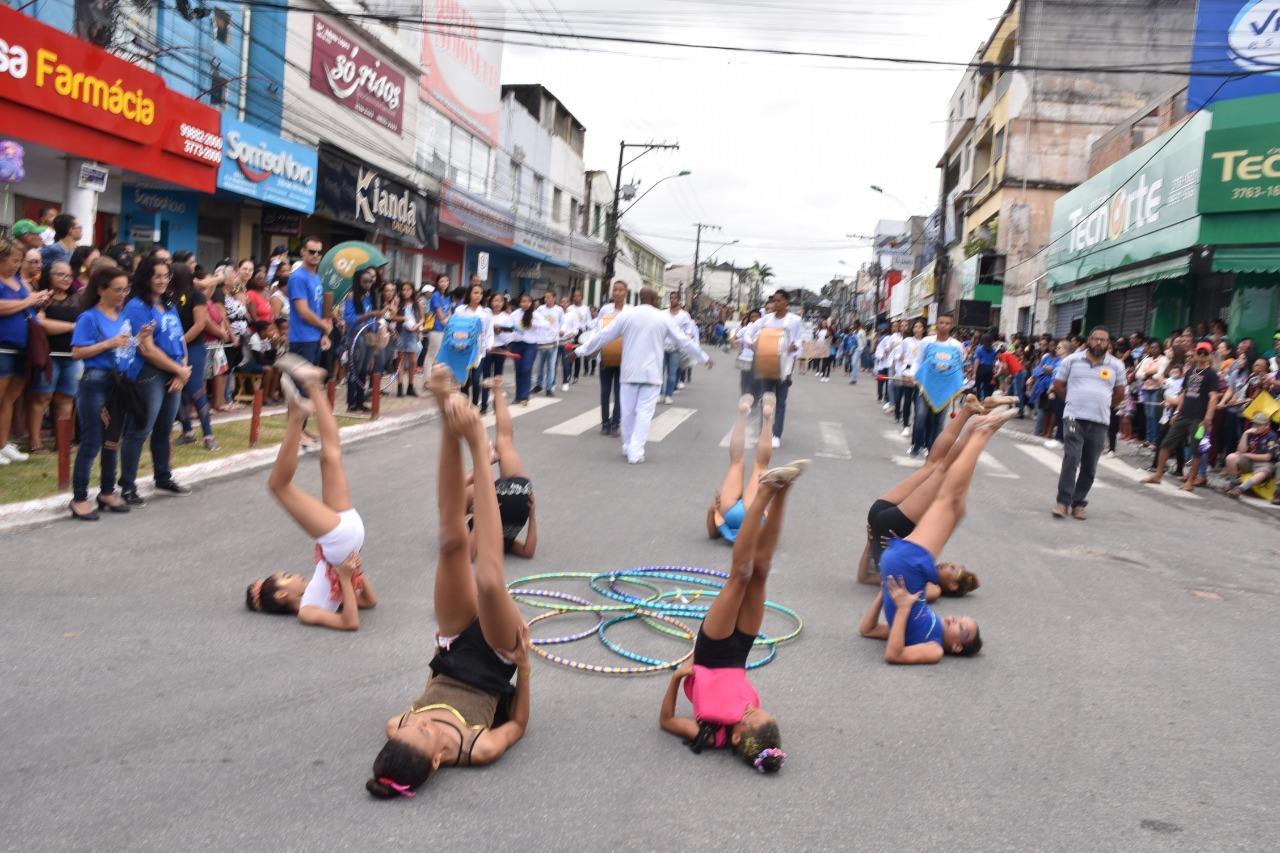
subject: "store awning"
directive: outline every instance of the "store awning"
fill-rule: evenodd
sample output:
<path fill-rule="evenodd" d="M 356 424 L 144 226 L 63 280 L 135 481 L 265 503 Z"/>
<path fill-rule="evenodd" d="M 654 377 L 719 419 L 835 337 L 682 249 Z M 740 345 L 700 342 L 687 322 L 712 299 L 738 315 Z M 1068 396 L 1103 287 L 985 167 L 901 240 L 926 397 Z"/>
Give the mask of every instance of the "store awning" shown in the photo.
<path fill-rule="evenodd" d="M 1256 247 L 1221 248 L 1215 250 L 1211 268 L 1215 272 L 1255 273 L 1260 272 L 1280 272 L 1280 246 L 1258 246 Z"/>
<path fill-rule="evenodd" d="M 518 241 L 508 248 L 514 253 L 537 262 L 560 268 L 567 268 L 571 265 L 568 260 L 557 258 L 532 248 L 522 245 Z"/>
<path fill-rule="evenodd" d="M 1126 289 L 1134 286 L 1183 277 L 1190 273 L 1190 255 L 1180 255 L 1100 277 L 1070 288 L 1058 288 L 1054 290 L 1051 301 L 1054 305 L 1102 295 L 1110 291 Z"/>

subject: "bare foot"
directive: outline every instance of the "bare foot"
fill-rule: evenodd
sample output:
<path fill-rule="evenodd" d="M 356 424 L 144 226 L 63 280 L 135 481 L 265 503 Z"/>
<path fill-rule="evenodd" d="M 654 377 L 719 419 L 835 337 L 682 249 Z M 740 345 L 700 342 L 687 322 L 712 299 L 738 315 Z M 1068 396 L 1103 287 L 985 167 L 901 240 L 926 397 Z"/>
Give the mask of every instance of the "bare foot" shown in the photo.
<path fill-rule="evenodd" d="M 991 395 L 986 398 L 982 404 L 988 411 L 1003 406 L 1009 406 L 1014 405 L 1018 402 L 1016 397 L 1001 395 Z"/>
<path fill-rule="evenodd" d="M 276 360 L 275 366 L 293 379 L 297 386 L 304 387 L 323 384 L 326 374 L 324 370 L 310 363 L 297 354 L 287 353 Z"/>
<path fill-rule="evenodd" d="M 427 390 L 434 396 L 443 413 L 446 409 L 446 402 L 457 389 L 457 384 L 449 368 L 441 364 L 435 364 L 432 369 L 427 380 Z"/>
<path fill-rule="evenodd" d="M 749 414 L 754 401 L 753 395 L 749 394 L 743 394 L 738 401 L 738 411 L 744 415 Z"/>
<path fill-rule="evenodd" d="M 765 392 L 761 398 L 761 406 L 764 419 L 772 419 L 776 410 L 776 396 L 774 392 Z"/>
<path fill-rule="evenodd" d="M 1195 483 L 1190 481 L 1186 481 L 1180 488 L 1181 491 L 1189 492 L 1193 492 L 1195 488 Z"/>
<path fill-rule="evenodd" d="M 467 398 L 460 393 L 452 393 L 446 398 L 443 413 L 446 421 L 452 431 L 457 435 L 471 439 L 478 434 L 484 438 L 484 427 L 477 410 L 472 406 Z"/>
<path fill-rule="evenodd" d="M 982 415 L 987 411 L 975 394 L 967 394 L 963 403 L 963 411 L 971 415 Z"/>
<path fill-rule="evenodd" d="M 1144 478 L 1141 482 L 1145 484 L 1158 484 L 1162 483 L 1162 475 L 1157 473 Z"/>
<path fill-rule="evenodd" d="M 999 408 L 986 415 L 979 417 L 974 421 L 975 429 L 990 431 L 997 430 L 1010 420 L 1016 417 L 1016 410 L 1009 408 Z"/>
<path fill-rule="evenodd" d="M 765 472 L 759 480 L 759 485 L 777 488 L 786 488 L 793 484 L 808 466 L 808 460 L 798 460 L 799 465 L 795 464 L 771 469 Z"/>
<path fill-rule="evenodd" d="M 503 389 L 503 379 L 499 376 L 494 376 L 484 382 L 485 387 L 489 388 L 496 393 L 502 393 Z"/>
<path fill-rule="evenodd" d="M 291 374 L 285 373 L 281 378 L 281 386 L 291 417 L 300 418 L 305 418 L 314 414 L 314 406 L 311 401 L 302 397 Z"/>

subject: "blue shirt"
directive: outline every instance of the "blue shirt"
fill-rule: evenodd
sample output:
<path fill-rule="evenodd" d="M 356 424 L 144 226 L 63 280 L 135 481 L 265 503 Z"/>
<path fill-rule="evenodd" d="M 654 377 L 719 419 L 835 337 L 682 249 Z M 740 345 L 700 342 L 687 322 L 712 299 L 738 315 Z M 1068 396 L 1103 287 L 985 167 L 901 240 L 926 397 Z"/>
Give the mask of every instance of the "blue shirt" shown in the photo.
<path fill-rule="evenodd" d="M 131 333 L 132 329 L 130 322 L 122 312 L 116 320 L 111 320 L 96 306 L 78 316 L 72 333 L 71 346 L 91 346 L 114 337 L 122 332 Z M 132 337 L 126 346 L 105 351 L 83 361 L 85 369 L 101 369 L 125 372 L 134 358 L 137 342 Z"/>
<path fill-rule="evenodd" d="M 927 550 L 913 542 L 903 539 L 895 539 L 890 542 L 881 559 L 880 568 L 882 578 L 883 608 L 888 625 L 892 626 L 896 611 L 896 606 L 889 593 L 888 580 L 891 576 L 900 578 L 910 592 L 917 593 L 918 597 L 911 609 L 906 629 L 904 645 L 909 646 L 927 642 L 935 642 L 942 646 L 943 638 L 943 622 L 924 600 L 925 583 L 939 584 L 935 561 Z"/>
<path fill-rule="evenodd" d="M 291 308 L 297 300 L 304 300 L 316 316 L 323 318 L 323 286 L 319 276 L 301 266 L 289 276 L 287 291 Z M 322 329 L 307 322 L 295 311 L 291 315 L 288 331 L 288 341 L 302 343 L 318 342 L 322 336 Z"/>
<path fill-rule="evenodd" d="M 975 357 L 978 364 L 982 366 L 987 367 L 994 365 L 997 354 L 994 348 L 985 346 L 979 346 L 975 353 Z"/>
<path fill-rule="evenodd" d="M 448 297 L 441 293 L 438 289 L 432 293 L 429 305 L 429 309 L 436 321 L 433 331 L 443 332 L 443 322 L 447 320 L 451 312 L 451 303 Z M 439 316 L 435 315 L 438 310 Z"/>
<path fill-rule="evenodd" d="M 28 317 L 32 314 L 32 309 L 27 309 L 0 317 L 0 345 L 6 345 L 15 348 L 25 350 L 28 340 Z M 14 291 L 4 284 L 0 284 L 0 299 L 19 301 L 27 298 L 31 293 L 19 277 L 15 276 L 13 280 L 19 284 L 18 290 Z"/>
<path fill-rule="evenodd" d="M 149 322 L 154 323 L 153 340 L 161 351 L 180 364 L 185 361 L 186 347 L 181 321 L 176 307 L 164 307 L 163 303 L 148 305 L 136 297 L 129 300 L 121 316 L 130 323 L 131 330 L 134 334 Z M 131 378 L 137 378 L 145 361 L 136 351 L 135 345 L 131 360 L 124 372 Z"/>
<path fill-rule="evenodd" d="M 373 310 L 373 302 L 372 295 L 368 294 L 360 299 L 360 303 L 357 308 L 357 297 L 353 291 L 343 303 L 343 316 L 347 326 L 346 334 L 349 338 L 353 336 L 357 330 L 359 321 L 359 315 L 367 313 Z M 375 322 L 376 318 L 365 319 L 364 324 Z"/>

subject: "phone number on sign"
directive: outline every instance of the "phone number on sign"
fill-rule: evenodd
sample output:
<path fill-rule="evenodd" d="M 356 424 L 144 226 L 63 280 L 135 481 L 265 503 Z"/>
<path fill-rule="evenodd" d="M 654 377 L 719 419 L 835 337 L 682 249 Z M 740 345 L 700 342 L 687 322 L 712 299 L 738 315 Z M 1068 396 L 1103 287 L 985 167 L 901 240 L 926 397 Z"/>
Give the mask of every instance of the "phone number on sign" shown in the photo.
<path fill-rule="evenodd" d="M 220 133 L 213 133 L 182 122 L 178 128 L 183 142 L 183 153 L 195 159 L 204 161 L 214 164 L 219 164 L 222 159 L 223 140 Z"/>
<path fill-rule="evenodd" d="M 1266 186 L 1257 186 L 1239 187 L 1233 188 L 1231 196 L 1233 200 L 1244 199 L 1255 199 L 1265 197 L 1280 197 L 1280 183 Z"/>

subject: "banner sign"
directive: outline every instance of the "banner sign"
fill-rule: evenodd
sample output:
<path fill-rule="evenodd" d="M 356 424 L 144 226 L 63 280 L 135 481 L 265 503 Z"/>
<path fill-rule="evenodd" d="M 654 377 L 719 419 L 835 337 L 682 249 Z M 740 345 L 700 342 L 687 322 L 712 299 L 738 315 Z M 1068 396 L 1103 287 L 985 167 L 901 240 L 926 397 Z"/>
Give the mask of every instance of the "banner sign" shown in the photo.
<path fill-rule="evenodd" d="M 1214 102 L 1280 91 L 1280 0 L 1199 0 L 1195 36 L 1190 67 L 1201 74 L 1192 73 L 1188 85 L 1188 110 L 1195 110 Z M 1216 75 L 1239 73 L 1241 78 L 1207 75 L 1203 71 Z"/>
<path fill-rule="evenodd" d="M 315 149 L 287 141 L 275 134 L 237 120 L 228 113 L 222 113 L 223 159 L 218 172 L 217 187 L 271 204 L 307 213 L 314 211 L 318 160 Z"/>
<path fill-rule="evenodd" d="M 405 76 L 359 41 L 317 14 L 313 19 L 312 56 L 310 70 L 310 87 L 389 131 L 400 134 L 402 129 L 405 91 Z"/>
<path fill-rule="evenodd" d="M 222 155 L 219 115 L 213 108 L 171 91 L 159 76 L 5 6 L 0 6 L 0 126 L 23 138 L 79 156 L 123 167 L 195 189 L 212 192 Z"/>
<path fill-rule="evenodd" d="M 1211 131 L 1206 135 L 1199 209 L 1201 213 L 1228 213 L 1280 209 L 1280 124 L 1260 125 Z"/>
<path fill-rule="evenodd" d="M 500 101 L 500 76 L 503 44 L 489 37 L 482 41 L 467 6 L 470 0 L 425 0 L 424 20 L 448 22 L 447 26 L 427 26 L 422 43 L 422 74 L 420 78 L 420 94 L 422 99 L 493 146 L 497 145 Z"/>
<path fill-rule="evenodd" d="M 415 247 L 436 249 L 439 214 L 439 204 L 412 186 L 326 143 L 322 143 L 319 153 L 319 176 L 315 212 Z"/>

